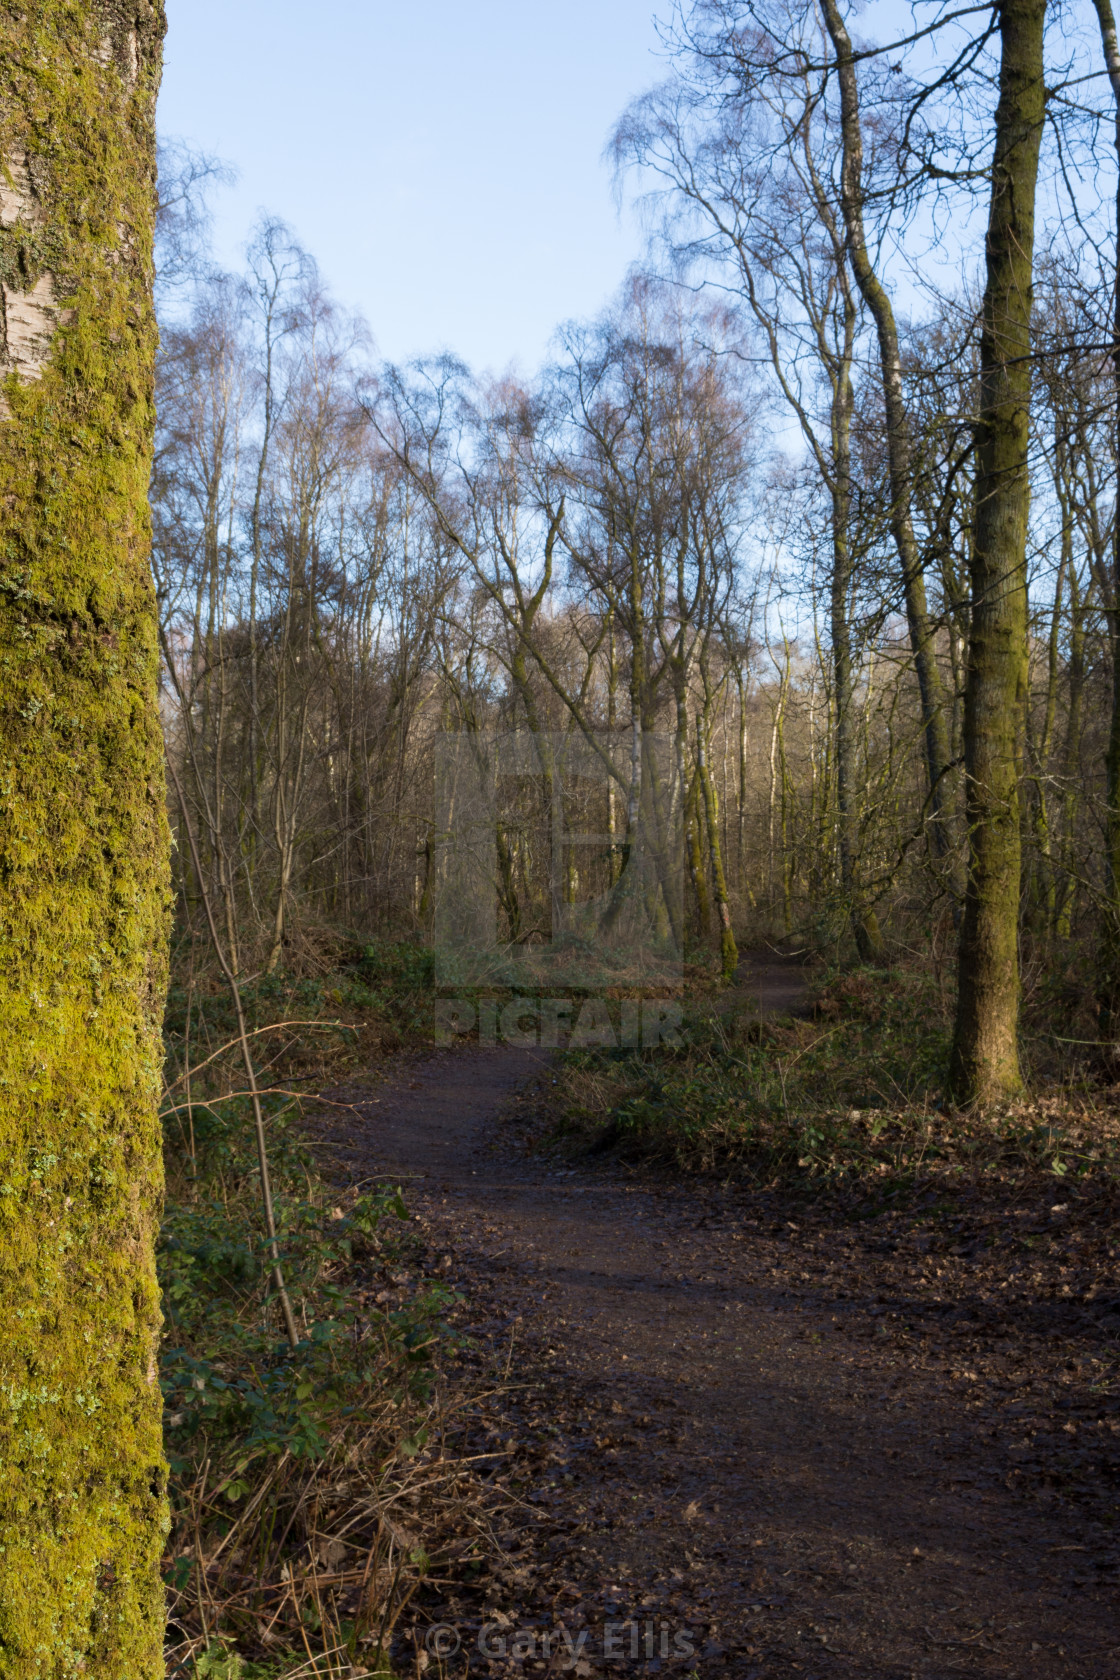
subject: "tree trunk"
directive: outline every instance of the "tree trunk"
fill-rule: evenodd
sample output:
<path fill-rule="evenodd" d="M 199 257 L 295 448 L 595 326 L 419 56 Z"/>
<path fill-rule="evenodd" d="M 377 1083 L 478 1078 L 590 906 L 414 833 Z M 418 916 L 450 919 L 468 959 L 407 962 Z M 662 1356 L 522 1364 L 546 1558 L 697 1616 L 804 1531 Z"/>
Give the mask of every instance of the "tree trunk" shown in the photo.
<path fill-rule="evenodd" d="M 856 790 L 858 778 L 857 747 L 853 714 L 855 680 L 850 619 L 853 566 L 851 547 L 852 483 L 851 456 L 851 424 L 854 400 L 851 372 L 856 316 L 855 301 L 845 296 L 844 352 L 834 376 L 831 410 L 831 440 L 834 477 L 832 489 L 832 556 L 829 623 L 835 720 L 836 783 L 836 812 L 841 895 L 861 963 L 875 962 L 882 950 L 877 920 L 864 903 L 860 866 L 861 856 Z"/>
<path fill-rule="evenodd" d="M 1018 926 L 1021 877 L 1020 748 L 1028 673 L 1026 546 L 1029 499 L 1030 321 L 1032 298 L 1035 193 L 1044 110 L 1043 43 L 1045 0 L 1004 0 L 1000 10 L 1001 59 L 986 257 L 986 284 L 983 308 L 973 551 L 970 569 L 972 610 L 965 693 L 964 742 L 970 856 L 959 952 L 959 991 L 950 1077 L 955 1097 L 965 1103 L 984 1103 L 1014 1093 L 1021 1084 L 1018 1050 L 1019 975 Z"/>
<path fill-rule="evenodd" d="M 1053 827 L 1050 795 L 1051 761 L 1061 670 L 1060 636 L 1066 577 L 1072 566 L 1072 527 L 1059 489 L 1057 493 L 1062 514 L 1061 551 L 1054 587 L 1047 641 L 1046 679 L 1040 730 L 1036 732 L 1032 715 L 1034 698 L 1029 692 L 1025 714 L 1029 781 L 1032 788 L 1033 810 L 1031 814 L 1035 849 L 1032 873 L 1028 872 L 1027 911 L 1030 929 L 1036 939 L 1044 941 L 1049 935 L 1056 915 L 1057 893 L 1054 864 Z"/>
<path fill-rule="evenodd" d="M 850 259 L 856 282 L 875 322 L 883 386 L 890 493 L 890 527 L 901 568 L 909 634 L 919 688 L 934 855 L 941 859 L 950 859 L 953 848 L 946 776 L 950 762 L 949 739 L 941 678 L 936 659 L 933 630 L 929 617 L 923 568 L 913 526 L 912 505 L 914 471 L 911 429 L 905 403 L 897 326 L 890 297 L 874 267 L 867 248 L 864 223 L 863 154 L 857 78 L 851 41 L 835 0 L 824 0 L 824 17 L 836 54 L 841 103 L 842 164 L 841 201 Z"/>
<path fill-rule="evenodd" d="M 148 564 L 155 326 L 151 297 L 154 200 L 154 110 L 164 24 L 161 0 L 45 0 L 34 6 L 4 3 L 0 255 L 4 334 L 0 418 L 0 502 L 5 514 L 0 580 L 0 1129 L 2 1133 L 0 1409 L 0 1666 L 7 1680 L 85 1673 L 92 1680 L 162 1676 L 163 1597 L 158 1568 L 167 1514 L 157 1361 L 160 1318 L 153 1254 L 162 1191 L 158 1107 L 169 900 L 166 801 L 157 700 L 157 620 Z"/>
<path fill-rule="evenodd" d="M 721 976 L 725 983 L 732 983 L 738 966 L 738 950 L 733 931 L 720 836 L 718 792 L 709 767 L 710 728 L 709 705 L 706 701 L 703 715 L 697 719 L 697 774 L 703 798 L 708 833 L 709 855 L 719 923 L 721 959 Z"/>
<path fill-rule="evenodd" d="M 1057 939 L 1064 940 L 1070 937 L 1074 907 L 1078 886 L 1078 873 L 1075 867 L 1075 851 L 1081 779 L 1078 775 L 1085 671 L 1085 615 L 1076 566 L 1070 571 L 1070 618 L 1068 668 L 1068 701 L 1062 764 L 1061 839 L 1060 862 L 1061 884 L 1053 932 Z"/>
<path fill-rule="evenodd" d="M 686 852 L 696 905 L 698 937 L 705 941 L 711 932 L 711 908 L 706 875 L 704 867 L 701 834 L 700 796 L 699 777 L 696 773 L 689 784 L 684 804 L 684 825 L 686 840 Z"/>
<path fill-rule="evenodd" d="M 1112 699 L 1106 763 L 1106 875 L 1097 983 L 1100 1032 L 1108 1061 L 1114 1066 L 1120 1059 L 1120 853 L 1120 489 L 1119 485 L 1113 525 L 1112 609 L 1108 614 L 1112 664 Z M 1094 0 L 1100 27 L 1104 56 L 1116 107 L 1114 135 L 1116 156 L 1120 163 L 1120 51 L 1111 0 Z M 1116 194 L 1113 369 L 1117 458 L 1120 464 L 1120 182 Z"/>

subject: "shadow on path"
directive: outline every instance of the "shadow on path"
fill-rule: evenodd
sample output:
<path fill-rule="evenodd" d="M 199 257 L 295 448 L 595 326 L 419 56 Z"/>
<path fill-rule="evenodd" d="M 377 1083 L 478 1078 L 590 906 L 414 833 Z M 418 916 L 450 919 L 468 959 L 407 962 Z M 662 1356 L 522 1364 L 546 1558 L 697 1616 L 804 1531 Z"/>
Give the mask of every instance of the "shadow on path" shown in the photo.
<path fill-rule="evenodd" d="M 545 1599 L 574 1626 L 614 1613 L 690 1630 L 695 1656 L 638 1663 L 633 1672 L 928 1680 L 987 1674 L 1023 1680 L 1103 1680 L 1120 1674 L 1120 1640 L 1111 1593 L 1092 1571 L 1093 1538 L 1076 1530 L 1077 1513 L 1018 1495 L 1005 1485 L 1003 1452 L 989 1441 L 965 1386 L 950 1384 L 943 1361 L 886 1332 L 881 1299 L 808 1263 L 797 1227 L 772 1226 L 733 1191 L 636 1181 L 621 1170 L 560 1172 L 520 1153 L 507 1118 L 522 1086 L 549 1073 L 542 1052 L 463 1046 L 433 1054 L 375 1092 L 354 1088 L 355 1118 L 336 1132 L 335 1145 L 357 1175 L 401 1174 L 439 1252 L 449 1254 L 475 1333 L 510 1345 L 511 1374 L 552 1396 L 551 1467 L 535 1492 Z M 750 959 L 742 983 L 766 1010 L 795 1008 L 805 992 L 797 964 Z M 587 1655 L 591 1675 L 631 1671 Z"/>

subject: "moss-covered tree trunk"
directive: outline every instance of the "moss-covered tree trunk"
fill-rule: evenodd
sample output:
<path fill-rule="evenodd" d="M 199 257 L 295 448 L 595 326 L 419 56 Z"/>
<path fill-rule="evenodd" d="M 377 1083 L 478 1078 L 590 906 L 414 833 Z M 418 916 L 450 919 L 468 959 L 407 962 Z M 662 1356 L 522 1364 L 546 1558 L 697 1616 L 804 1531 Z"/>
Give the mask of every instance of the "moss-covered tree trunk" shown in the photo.
<path fill-rule="evenodd" d="M 964 744 L 970 857 L 959 953 L 959 993 L 951 1069 L 951 1084 L 958 1101 L 983 1103 L 1019 1088 L 1018 1023 L 1019 998 L 1018 925 L 1021 876 L 1020 753 L 1028 673 L 1026 545 L 1029 504 L 1030 319 L 1032 296 L 1035 197 L 1044 113 L 1043 48 L 1045 0 L 1002 0 L 999 12 L 1001 59 L 986 257 L 986 286 L 983 306 L 974 537 L 970 566 L 972 607 L 964 708 Z"/>
<path fill-rule="evenodd" d="M 153 422 L 154 105 L 164 24 L 161 0 L 0 0 L 0 284 L 3 304 L 0 376 L 0 1538 L 0 1675 L 5 1680 L 75 1676 L 121 1680 L 162 1674 L 162 1599 L 158 1570 L 166 1514 L 157 1359 L 159 1312 L 153 1253 L 162 1184 L 157 1109 L 168 906 L 165 798 L 157 701 L 157 643 L 147 504 Z"/>

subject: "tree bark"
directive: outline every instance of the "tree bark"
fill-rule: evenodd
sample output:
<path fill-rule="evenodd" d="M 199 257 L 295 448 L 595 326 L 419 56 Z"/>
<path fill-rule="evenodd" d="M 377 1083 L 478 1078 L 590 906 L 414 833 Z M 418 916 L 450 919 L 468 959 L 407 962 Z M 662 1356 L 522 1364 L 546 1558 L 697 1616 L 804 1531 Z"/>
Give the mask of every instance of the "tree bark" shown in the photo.
<path fill-rule="evenodd" d="M 719 923 L 722 980 L 729 985 L 734 979 L 738 965 L 738 950 L 734 935 L 721 845 L 718 792 L 708 761 L 710 742 L 710 703 L 706 697 L 703 713 L 697 720 L 697 775 L 703 799 L 708 835 L 709 856 Z"/>
<path fill-rule="evenodd" d="M 109 1680 L 162 1675 L 163 1594 L 158 1570 L 167 1512 L 157 1360 L 160 1317 L 153 1254 L 162 1190 L 158 1105 L 169 905 L 166 800 L 157 699 L 157 620 L 149 567 L 155 325 L 152 303 L 154 112 L 164 28 L 163 0 L 4 0 L 0 7 L 0 284 L 4 303 L 0 407 L 0 973 L 0 1289 L 3 1329 L 0 1339 L 0 1670 L 8 1680 L 84 1675 Z"/>
<path fill-rule="evenodd" d="M 829 624 L 835 720 L 836 808 L 841 895 L 861 963 L 872 963 L 881 955 L 881 937 L 874 913 L 865 903 L 862 879 L 859 816 L 856 801 L 858 758 L 854 716 L 855 682 L 850 615 L 854 568 L 851 546 L 853 484 L 851 452 L 851 433 L 854 397 L 851 375 L 855 341 L 857 306 L 849 289 L 845 286 L 843 348 L 833 372 L 830 417 L 833 476 L 831 487 L 832 518 L 831 523 L 832 558 L 829 597 Z"/>
<path fill-rule="evenodd" d="M 841 102 L 841 134 L 842 140 L 841 203 L 851 267 L 861 294 L 875 322 L 883 386 L 890 493 L 890 528 L 900 563 L 909 634 L 918 684 L 923 728 L 933 851 L 937 858 L 950 859 L 953 849 L 947 778 L 951 758 L 942 684 L 928 610 L 924 573 L 913 524 L 912 505 L 914 472 L 911 430 L 905 402 L 897 325 L 891 300 L 870 258 L 864 225 L 863 152 L 856 71 L 852 45 L 835 0 L 824 0 L 824 19 L 836 53 Z"/>
<path fill-rule="evenodd" d="M 1120 489 L 1118 485 L 1113 531 L 1111 610 L 1107 613 L 1112 664 L 1112 701 L 1106 760 L 1105 889 L 1097 983 L 1100 1034 L 1108 1061 L 1114 1066 L 1120 1061 L 1120 853 Z M 1111 0 L 1094 0 L 1102 39 L 1102 47 L 1116 108 L 1114 138 L 1117 159 L 1120 163 L 1120 48 Z M 1115 230 L 1116 244 L 1113 309 L 1113 370 L 1117 459 L 1120 463 L 1120 182 L 1116 194 Z"/>
<path fill-rule="evenodd" d="M 701 837 L 700 792 L 699 776 L 694 772 L 684 802 L 684 828 L 689 872 L 693 887 L 697 913 L 697 929 L 701 939 L 707 939 L 711 930 L 711 907 L 705 870 Z"/>
<path fill-rule="evenodd" d="M 1026 545 L 1029 502 L 1030 321 L 1032 301 L 1035 192 L 1044 113 L 1043 48 L 1045 0 L 1003 0 L 999 16 L 1001 55 L 983 302 L 973 550 L 970 567 L 972 610 L 965 690 L 964 739 L 969 841 L 969 870 L 959 948 L 957 1012 L 950 1073 L 951 1089 L 959 1102 L 982 1104 L 1013 1093 L 1021 1086 L 1018 1046 L 1019 979 L 1018 926 L 1021 879 L 1020 754 L 1028 671 Z"/>

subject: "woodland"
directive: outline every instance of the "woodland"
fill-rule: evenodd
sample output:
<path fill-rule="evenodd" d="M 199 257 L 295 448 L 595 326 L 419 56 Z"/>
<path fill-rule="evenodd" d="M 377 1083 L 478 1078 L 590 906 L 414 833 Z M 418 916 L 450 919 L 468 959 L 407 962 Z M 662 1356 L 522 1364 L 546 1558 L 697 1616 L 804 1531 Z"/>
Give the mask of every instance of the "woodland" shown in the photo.
<path fill-rule="evenodd" d="M 650 260 L 598 319 L 560 326 L 552 360 L 536 376 L 476 376 L 447 354 L 401 368 L 377 363 L 366 326 L 333 305 L 310 258 L 278 221 L 260 223 L 240 275 L 211 273 L 193 245 L 212 164 L 187 154 L 167 159 L 153 564 L 161 611 L 164 727 L 176 773 L 178 938 L 194 936 L 206 895 L 237 973 L 322 972 L 355 940 L 430 940 L 436 879 L 435 742 L 443 732 L 547 735 L 563 746 L 638 729 L 673 737 L 686 864 L 679 918 L 688 953 L 732 979 L 739 945 L 772 939 L 831 959 L 883 965 L 902 952 L 961 976 L 949 1088 L 962 1103 L 997 1100 L 1021 1089 L 1018 1008 L 1046 995 L 1052 1030 L 1107 1064 L 1120 845 L 1110 827 L 1120 734 L 1114 695 L 1116 378 L 1112 346 L 1114 117 L 1095 13 L 1050 17 L 1045 75 L 1076 91 L 1049 94 L 1028 67 L 999 83 L 1001 18 L 920 20 L 891 47 L 853 49 L 841 17 L 704 4 L 667 25 L 673 76 L 622 115 L 612 146 L 620 185 L 643 195 L 652 229 Z M 497 839 L 502 934 L 512 946 L 550 938 L 548 802 L 527 787 L 505 789 Z M 595 800 L 576 772 L 558 797 L 606 836 L 599 853 L 559 860 L 566 898 L 586 897 L 617 873 L 635 808 L 627 770 Z M 186 823 L 199 842 L 202 879 L 192 875 Z"/>
<path fill-rule="evenodd" d="M 0 8 L 10 45 L 0 255 L 6 314 L 0 469 L 6 556 L 0 578 L 5 1084 L 20 1093 L 5 1128 L 0 1267 L 17 1326 L 4 1360 L 0 1679 L 612 1673 L 1098 1676 L 1115 1673 L 1120 1326 L 1116 1281 L 1120 1091 L 1120 48 L 1110 0 L 801 8 L 782 0 L 684 0 L 660 21 L 663 79 L 620 114 L 607 151 L 618 193 L 642 205 L 648 250 L 599 316 L 560 324 L 542 368 L 478 374 L 448 351 L 392 366 L 281 218 L 261 216 L 235 273 L 213 262 L 208 213 L 228 166 L 154 134 L 162 7 L 79 0 L 87 88 L 58 7 Z M 488 769 L 499 958 L 454 995 L 531 1011 L 558 989 L 557 953 L 608 953 L 580 995 L 679 1002 L 684 1029 L 664 1044 L 434 1045 L 447 866 L 438 770 L 449 737 Z M 609 935 L 643 824 L 670 835 L 646 891 L 681 967 L 669 988 L 610 956 Z M 660 1308 L 582 1295 L 571 1264 L 657 1280 Z M 679 1634 L 610 1662 L 602 1615 Z M 54 346 L 31 368 L 11 322 L 44 295 Z M 827 1524 L 804 1489 L 813 1475 L 841 1489 Z M 895 1418 L 907 1407 L 933 1431 L 920 1452 Z M 852 1468 L 848 1430 L 881 1462 Z M 954 1486 L 952 1514 L 914 1517 Z"/>

